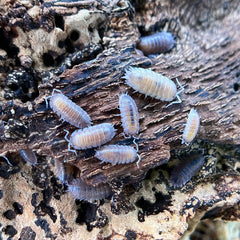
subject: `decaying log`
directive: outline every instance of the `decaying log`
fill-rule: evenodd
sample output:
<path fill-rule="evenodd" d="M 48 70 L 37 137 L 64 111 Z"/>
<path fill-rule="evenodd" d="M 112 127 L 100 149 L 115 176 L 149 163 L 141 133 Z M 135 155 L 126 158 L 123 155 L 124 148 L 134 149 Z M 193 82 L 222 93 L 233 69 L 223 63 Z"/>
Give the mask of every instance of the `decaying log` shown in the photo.
<path fill-rule="evenodd" d="M 240 34 L 238 30 L 240 26 L 240 6 L 238 1 L 214 1 L 211 5 L 204 1 L 193 2 L 185 1 L 178 2 L 166 1 L 131 1 L 126 0 L 112 1 L 48 1 L 41 3 L 35 3 L 23 1 L 10 2 L 0 6 L 1 41 L 0 45 L 1 117 L 1 132 L 0 155 L 7 157 L 13 166 L 8 165 L 4 159 L 0 158 L 0 189 L 3 195 L 0 214 L 12 208 L 12 202 L 20 202 L 24 208 L 23 214 L 14 219 L 4 221 L 2 230 L 4 235 L 24 239 L 31 234 L 39 239 L 179 239 L 184 235 L 188 236 L 201 219 L 210 219 L 239 220 L 239 214 L 233 219 L 227 212 L 237 207 L 240 199 L 239 159 L 240 131 L 239 105 L 240 77 Z M 118 106 L 119 94 L 126 92 L 135 99 L 140 115 L 140 130 L 141 136 L 137 141 L 141 158 L 140 169 L 137 168 L 136 162 L 124 165 L 101 164 L 94 156 L 95 150 L 79 151 L 77 156 L 68 151 L 68 143 L 64 138 L 66 130 L 73 132 L 76 128 L 63 121 L 46 105 L 45 98 L 51 95 L 54 88 L 59 90 L 86 111 L 91 117 L 93 124 L 108 122 L 113 123 L 118 132 L 110 144 L 134 145 L 131 139 L 126 139 L 121 135 L 122 129 Z M 146 68 L 161 73 L 174 81 L 177 77 L 186 90 L 180 95 L 183 102 L 166 108 L 167 103 L 134 92 L 125 82 L 123 77 L 129 66 Z M 53 160 L 70 161 L 80 170 L 80 178 L 90 185 L 109 184 L 114 192 L 111 201 L 106 200 L 104 204 L 83 202 L 75 204 L 73 198 L 66 193 L 66 188 L 56 179 Z M 170 174 L 179 155 L 201 148 L 208 159 L 200 171 L 184 188 L 175 191 L 169 182 Z M 176 45 L 170 52 L 154 56 L 145 56 L 137 51 L 136 44 L 140 36 L 149 35 L 163 30 L 170 31 L 175 37 Z M 201 127 L 194 143 L 189 147 L 182 145 L 180 140 L 189 111 L 194 107 L 201 117 Z M 36 152 L 40 165 L 29 167 L 20 160 L 19 151 L 27 149 Z M 27 224 L 19 226 L 19 222 Z"/>

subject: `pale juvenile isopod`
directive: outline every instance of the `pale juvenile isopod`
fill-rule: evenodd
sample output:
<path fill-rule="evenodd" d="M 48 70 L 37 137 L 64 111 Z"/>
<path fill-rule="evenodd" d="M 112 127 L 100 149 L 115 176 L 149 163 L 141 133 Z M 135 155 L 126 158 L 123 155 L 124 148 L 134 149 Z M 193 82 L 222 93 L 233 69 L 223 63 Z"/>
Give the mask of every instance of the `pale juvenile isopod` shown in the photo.
<path fill-rule="evenodd" d="M 70 163 L 62 162 L 56 159 L 55 160 L 55 164 L 56 174 L 59 179 L 62 183 L 68 183 L 72 181 L 74 179 L 78 177 L 79 177 L 80 171 L 78 168 Z"/>
<path fill-rule="evenodd" d="M 170 51 L 174 46 L 175 45 L 175 41 L 173 35 L 169 32 L 162 31 L 164 32 L 157 33 L 153 35 L 140 38 L 139 43 L 138 41 L 137 48 L 139 49 L 146 55 L 164 53 Z"/>
<path fill-rule="evenodd" d="M 26 150 L 20 150 L 20 152 L 19 152 L 22 158 L 31 165 L 35 166 L 37 163 L 37 158 L 35 154 L 32 150 L 28 149 L 24 149 Z"/>
<path fill-rule="evenodd" d="M 83 128 L 91 125 L 91 119 L 87 112 L 85 111 L 79 106 L 73 102 L 68 98 L 64 95 L 63 95 L 61 91 L 56 89 L 53 89 L 52 95 L 48 98 L 50 98 L 50 106 L 57 115 L 61 117 L 64 121 L 68 122 L 72 125 L 79 128 Z"/>
<path fill-rule="evenodd" d="M 106 145 L 96 151 L 95 157 L 96 157 L 102 161 L 102 163 L 106 162 L 114 165 L 119 164 L 126 164 L 134 162 L 136 159 L 137 158 L 138 158 L 137 165 L 139 169 L 139 163 L 141 159 L 141 158 L 137 153 L 137 152 L 134 148 L 130 146 L 118 145 Z"/>
<path fill-rule="evenodd" d="M 91 126 L 87 128 L 81 129 L 75 131 L 71 134 L 70 139 L 66 139 L 69 133 L 68 130 L 65 138 L 69 143 L 68 148 L 71 152 L 70 146 L 72 146 L 74 149 L 81 150 L 97 147 L 102 145 L 108 142 L 115 136 L 115 132 L 116 130 L 112 124 L 108 123 L 102 123 L 104 124 L 100 124 L 93 126 Z"/>
<path fill-rule="evenodd" d="M 185 128 L 183 132 L 182 140 L 182 144 L 185 143 L 187 145 L 189 145 L 193 140 L 196 136 L 199 129 L 200 123 L 200 117 L 197 111 L 193 108 L 190 111 Z"/>
<path fill-rule="evenodd" d="M 175 167 L 171 174 L 170 180 L 173 187 L 175 188 L 179 188 L 185 185 L 195 174 L 199 169 L 201 169 L 205 161 L 205 157 L 201 154 L 192 153 L 190 156 L 180 159 L 181 160 L 179 164 Z"/>
<path fill-rule="evenodd" d="M 68 185 L 68 189 L 75 199 L 90 201 L 92 201 L 106 198 L 112 194 L 111 189 L 108 184 L 100 184 L 99 186 L 95 186 L 97 187 L 87 185 L 85 182 L 80 179 L 75 179 L 69 184 Z"/>
<path fill-rule="evenodd" d="M 130 137 L 132 136 L 136 136 L 138 134 L 139 130 L 139 116 L 138 109 L 135 102 L 129 95 L 125 94 L 121 94 L 120 98 L 119 99 L 119 105 L 122 123 L 123 128 L 124 130 L 124 134 L 125 134 Z"/>
<path fill-rule="evenodd" d="M 146 95 L 146 96 L 150 96 L 154 98 L 159 99 L 162 101 L 169 101 L 169 102 L 177 98 L 178 100 L 171 103 L 166 106 L 167 107 L 173 104 L 177 103 L 181 103 L 182 101 L 179 96 L 179 95 L 184 89 L 177 79 L 177 83 L 181 88 L 182 89 L 177 92 L 177 87 L 175 83 L 173 81 L 159 73 L 156 73 L 151 70 L 140 68 L 136 68 L 130 67 L 126 72 L 124 78 L 126 79 L 126 83 L 136 91 Z"/>

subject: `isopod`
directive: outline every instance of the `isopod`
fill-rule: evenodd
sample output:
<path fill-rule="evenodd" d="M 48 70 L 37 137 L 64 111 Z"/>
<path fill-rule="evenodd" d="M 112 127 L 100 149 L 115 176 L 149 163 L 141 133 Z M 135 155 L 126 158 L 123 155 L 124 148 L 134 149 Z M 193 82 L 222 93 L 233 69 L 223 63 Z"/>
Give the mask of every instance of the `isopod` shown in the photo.
<path fill-rule="evenodd" d="M 37 158 L 35 154 L 32 150 L 28 149 L 24 149 L 26 150 L 20 150 L 20 152 L 19 152 L 22 158 L 31 165 L 35 166 L 37 163 Z"/>
<path fill-rule="evenodd" d="M 139 131 L 139 116 L 138 109 L 135 102 L 129 95 L 125 94 L 121 94 L 120 98 L 119 99 L 119 105 L 122 123 L 123 128 L 126 135 L 131 137 L 137 135 Z"/>
<path fill-rule="evenodd" d="M 65 137 L 65 139 L 69 142 L 68 149 L 71 151 L 70 147 L 71 145 L 74 149 L 81 150 L 97 147 L 102 145 L 108 142 L 115 136 L 115 132 L 116 130 L 112 124 L 108 123 L 104 123 L 89 127 L 88 128 L 80 129 L 75 131 L 71 134 L 70 139 L 67 139 L 68 131 L 66 131 L 67 133 Z"/>
<path fill-rule="evenodd" d="M 70 163 L 62 162 L 56 159 L 55 160 L 55 167 L 57 176 L 62 183 L 68 183 L 72 181 L 74 179 L 78 177 L 80 172 L 78 168 Z"/>
<path fill-rule="evenodd" d="M 187 157 L 189 158 L 185 158 L 181 159 L 181 161 L 174 169 L 171 174 L 170 180 L 173 187 L 175 188 L 179 188 L 185 185 L 195 174 L 203 165 L 205 161 L 206 156 L 205 158 L 202 154 L 194 154 L 194 153 L 190 156 Z"/>
<path fill-rule="evenodd" d="M 103 199 L 111 195 L 111 189 L 108 184 L 101 184 L 96 187 L 87 185 L 85 182 L 80 179 L 74 179 L 69 185 L 68 183 L 68 188 L 69 192 L 73 195 L 74 198 L 81 200 L 92 201 L 96 200 Z"/>
<path fill-rule="evenodd" d="M 200 117 L 197 111 L 193 108 L 192 108 L 189 113 L 187 121 L 183 134 L 182 140 L 182 144 L 185 143 L 187 145 L 189 145 L 193 140 L 196 136 L 200 125 Z"/>
<path fill-rule="evenodd" d="M 177 103 L 181 103 L 182 101 L 179 95 L 184 89 L 177 79 L 177 83 L 181 88 L 182 89 L 177 92 L 177 87 L 175 83 L 173 81 L 159 73 L 153 72 L 152 70 L 140 68 L 130 67 L 126 72 L 124 78 L 126 79 L 126 83 L 136 91 L 146 95 L 146 96 L 150 96 L 153 98 L 159 99 L 163 101 L 169 101 L 169 102 L 177 98 L 178 100 L 171 103 L 166 106 L 167 107 L 168 107 L 173 104 Z"/>
<path fill-rule="evenodd" d="M 102 161 L 102 163 L 106 162 L 108 163 L 112 163 L 113 165 L 120 164 L 125 164 L 130 163 L 135 161 L 138 156 L 138 158 L 137 165 L 139 169 L 139 163 L 141 159 L 141 158 L 137 153 L 137 152 L 134 148 L 130 146 L 118 145 L 106 145 L 96 151 L 95 157 L 96 157 Z"/>
<path fill-rule="evenodd" d="M 57 115 L 61 117 L 64 121 L 68 122 L 72 125 L 79 128 L 83 128 L 91 125 L 91 119 L 87 112 L 85 111 L 79 106 L 73 102 L 63 94 L 60 90 L 54 89 L 53 90 L 52 95 L 48 98 L 50 98 L 50 106 Z"/>
<path fill-rule="evenodd" d="M 164 53 L 169 51 L 174 47 L 175 43 L 175 41 L 173 35 L 169 32 L 162 31 L 164 32 L 157 33 L 150 36 L 142 37 L 137 45 L 137 48 L 141 50 L 145 55 L 155 54 Z"/>

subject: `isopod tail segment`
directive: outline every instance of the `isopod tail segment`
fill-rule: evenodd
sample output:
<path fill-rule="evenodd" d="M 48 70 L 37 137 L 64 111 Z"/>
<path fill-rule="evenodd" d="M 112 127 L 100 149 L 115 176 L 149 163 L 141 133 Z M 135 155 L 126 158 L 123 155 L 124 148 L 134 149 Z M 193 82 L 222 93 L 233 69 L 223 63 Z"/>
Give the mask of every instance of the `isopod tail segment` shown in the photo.
<path fill-rule="evenodd" d="M 168 108 L 170 106 L 174 104 L 181 103 L 182 101 L 179 95 L 184 91 L 184 89 L 183 85 L 179 82 L 178 78 L 176 78 L 177 83 L 181 89 L 176 93 L 176 98 L 179 100 L 175 101 L 171 102 L 171 103 L 164 107 L 164 108 Z"/>
<path fill-rule="evenodd" d="M 49 105 L 47 100 L 51 98 L 54 94 L 55 92 L 60 93 L 62 93 L 61 90 L 60 90 L 54 88 L 51 95 L 47 97 L 44 98 L 46 103 L 46 108 L 50 107 L 49 106 Z"/>
<path fill-rule="evenodd" d="M 68 132 L 65 128 L 64 130 L 66 133 L 65 137 L 64 138 L 68 143 L 68 151 L 73 152 L 77 157 L 77 151 L 72 149 L 71 150 L 72 143 L 71 145 L 70 139 L 67 138 L 68 134 L 69 136 L 69 130 Z"/>

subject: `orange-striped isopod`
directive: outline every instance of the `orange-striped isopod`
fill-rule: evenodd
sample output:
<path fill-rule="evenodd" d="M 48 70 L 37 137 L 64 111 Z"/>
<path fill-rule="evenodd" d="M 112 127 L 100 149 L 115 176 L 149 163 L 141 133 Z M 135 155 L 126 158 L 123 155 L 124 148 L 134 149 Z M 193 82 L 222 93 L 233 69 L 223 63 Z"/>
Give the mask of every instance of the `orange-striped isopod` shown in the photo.
<path fill-rule="evenodd" d="M 95 186 L 97 187 L 87 185 L 85 182 L 80 179 L 74 179 L 69 185 L 68 183 L 68 188 L 69 192 L 73 195 L 74 198 L 81 200 L 92 201 L 96 200 L 103 199 L 111 195 L 112 192 L 111 189 L 108 184 L 100 184 L 99 186 Z"/>
<path fill-rule="evenodd" d="M 159 99 L 163 101 L 171 101 L 177 98 L 178 100 L 171 103 L 166 106 L 167 107 L 173 104 L 177 103 L 181 103 L 182 101 L 179 96 L 179 95 L 184 89 L 177 79 L 177 82 L 181 88 L 182 89 L 177 92 L 177 87 L 175 83 L 173 81 L 159 73 L 156 73 L 151 70 L 140 68 L 136 68 L 130 67 L 126 72 L 124 78 L 126 79 L 126 83 L 136 91 L 146 95 L 146 96 L 150 96 L 154 98 Z"/>
<path fill-rule="evenodd" d="M 122 94 L 119 99 L 119 105 L 122 123 L 123 128 L 124 130 L 124 134 L 125 134 L 130 137 L 132 136 L 136 136 L 138 134 L 139 130 L 139 116 L 138 109 L 135 102 L 130 96 L 126 94 Z"/>
<path fill-rule="evenodd" d="M 139 169 L 139 163 L 141 159 L 141 158 L 137 153 L 137 152 L 134 148 L 130 146 L 118 145 L 107 145 L 105 146 L 104 146 L 100 149 L 96 151 L 95 157 L 96 157 L 102 161 L 102 163 L 106 162 L 108 163 L 112 163 L 113 165 L 120 164 L 125 164 L 134 162 L 138 156 L 138 158 L 137 165 Z"/>
<path fill-rule="evenodd" d="M 82 150 L 97 147 L 102 145 L 108 142 L 115 136 L 115 132 L 116 130 L 112 124 L 108 123 L 102 123 L 104 124 L 100 124 L 93 126 L 91 126 L 87 128 L 81 129 L 75 131 L 71 134 L 70 139 L 67 139 L 68 132 L 66 130 L 67 134 L 64 138 L 69 142 L 69 146 L 68 147 L 70 151 L 74 150 L 70 150 L 70 146 L 78 150 Z"/>
<path fill-rule="evenodd" d="M 200 118 L 198 112 L 193 108 L 192 108 L 189 113 L 186 125 L 184 130 L 182 139 L 182 143 L 186 143 L 184 144 L 189 145 L 193 140 L 196 136 L 200 125 Z"/>
<path fill-rule="evenodd" d="M 173 35 L 169 32 L 162 31 L 164 32 L 157 33 L 153 35 L 140 38 L 139 43 L 138 41 L 137 48 L 139 49 L 146 55 L 164 53 L 170 51 L 174 46 L 175 45 L 175 41 Z"/>
<path fill-rule="evenodd" d="M 79 128 L 83 128 L 91 125 L 91 119 L 87 112 L 85 111 L 79 106 L 73 102 L 68 98 L 64 95 L 63 95 L 61 91 L 56 89 L 53 89 L 52 95 L 50 97 L 50 106 L 57 115 L 61 117 L 63 120 L 68 122 L 72 125 Z"/>

